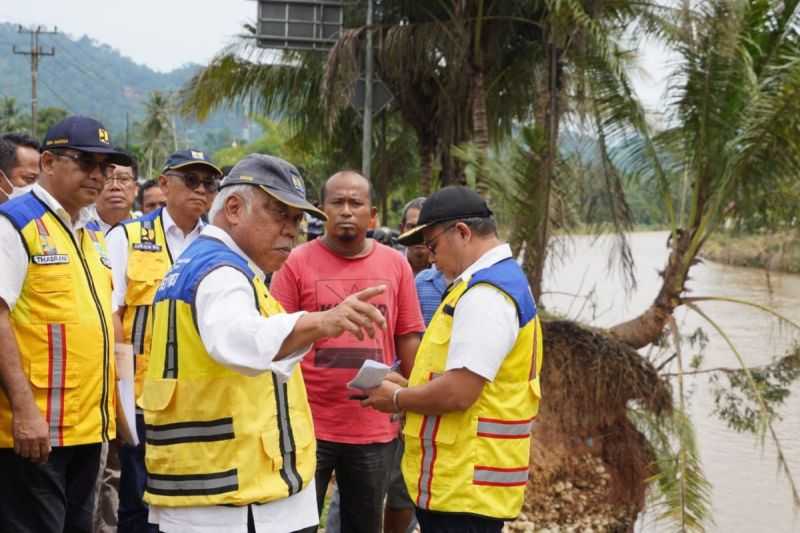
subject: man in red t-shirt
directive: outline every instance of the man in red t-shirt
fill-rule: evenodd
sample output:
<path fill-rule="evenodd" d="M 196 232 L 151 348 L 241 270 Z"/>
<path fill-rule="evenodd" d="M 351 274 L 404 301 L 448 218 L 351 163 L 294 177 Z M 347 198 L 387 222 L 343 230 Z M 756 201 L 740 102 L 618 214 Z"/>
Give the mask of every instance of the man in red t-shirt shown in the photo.
<path fill-rule="evenodd" d="M 336 305 L 349 295 L 366 287 L 385 285 L 387 291 L 370 301 L 386 316 L 387 328 L 373 339 L 360 340 L 350 334 L 317 342 L 301 364 L 313 416 L 318 444 L 316 478 L 318 506 L 321 511 L 331 473 L 335 471 L 341 497 L 341 531 L 359 533 L 379 533 L 386 486 L 386 473 L 398 433 L 398 425 L 388 415 L 364 408 L 351 398 L 355 393 L 346 386 L 366 359 L 373 359 L 390 365 L 399 360 L 401 372 L 408 377 L 424 327 L 411 269 L 405 258 L 392 249 L 366 237 L 368 225 L 375 212 L 371 200 L 370 182 L 356 172 L 346 171 L 333 175 L 323 187 L 321 196 L 322 208 L 328 217 L 324 236 L 297 247 L 273 278 L 270 290 L 288 312 L 325 310 Z"/>

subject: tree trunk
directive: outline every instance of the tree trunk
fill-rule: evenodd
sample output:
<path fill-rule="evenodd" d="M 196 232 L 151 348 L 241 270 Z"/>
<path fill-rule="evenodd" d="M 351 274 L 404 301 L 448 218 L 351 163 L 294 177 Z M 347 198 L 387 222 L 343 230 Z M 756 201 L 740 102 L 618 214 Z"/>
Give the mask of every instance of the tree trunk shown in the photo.
<path fill-rule="evenodd" d="M 485 84 L 485 75 L 483 70 L 480 66 L 474 69 L 472 106 L 473 143 L 478 150 L 478 161 L 476 177 L 476 191 L 489 201 L 490 189 L 487 177 L 484 171 L 484 165 L 488 158 L 489 142 L 488 122 L 486 105 L 487 99 Z"/>
<path fill-rule="evenodd" d="M 420 136 L 419 140 L 421 173 L 419 178 L 421 195 L 428 196 L 432 193 L 433 164 L 434 152 L 435 150 L 432 141 L 424 136 Z"/>
<path fill-rule="evenodd" d="M 549 238 L 549 219 L 551 186 L 555 171 L 555 166 L 558 159 L 557 140 L 559 132 L 560 114 L 559 98 L 560 98 L 558 79 L 560 73 L 559 58 L 560 52 L 554 44 L 548 44 L 546 50 L 547 71 L 544 77 L 546 84 L 540 84 L 538 92 L 540 97 L 535 110 L 536 126 L 542 133 L 544 142 L 542 143 L 543 151 L 540 155 L 542 171 L 531 177 L 527 194 L 533 211 L 533 217 L 526 217 L 533 221 L 525 239 L 525 252 L 523 264 L 535 299 L 539 300 L 542 293 L 542 284 L 544 268 L 546 263 Z"/>
<path fill-rule="evenodd" d="M 681 294 L 684 292 L 689 270 L 695 262 L 695 258 L 688 256 L 693 233 L 679 230 L 676 237 L 671 235 L 670 240 L 671 251 L 665 270 L 659 274 L 663 277 L 662 286 L 656 298 L 649 308 L 637 317 L 617 325 L 609 329 L 610 335 L 636 349 L 641 348 L 656 341 L 660 337 L 669 318 L 681 303 Z"/>

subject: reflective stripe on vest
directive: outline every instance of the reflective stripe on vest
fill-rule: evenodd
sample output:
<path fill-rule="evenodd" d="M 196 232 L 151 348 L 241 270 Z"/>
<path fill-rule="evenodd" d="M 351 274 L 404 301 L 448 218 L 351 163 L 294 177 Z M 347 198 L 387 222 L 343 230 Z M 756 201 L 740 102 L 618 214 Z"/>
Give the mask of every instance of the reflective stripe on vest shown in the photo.
<path fill-rule="evenodd" d="M 65 370 L 67 354 L 66 350 L 65 329 L 64 324 L 49 324 L 48 329 L 48 353 L 50 362 L 49 385 L 49 392 L 47 400 L 47 410 L 46 417 L 49 425 L 50 441 L 51 446 L 63 446 L 64 387 L 66 378 Z"/>
<path fill-rule="evenodd" d="M 147 490 L 154 494 L 173 496 L 212 495 L 236 491 L 239 487 L 237 469 L 234 468 L 223 472 L 187 475 L 157 474 L 147 472 Z"/>
<path fill-rule="evenodd" d="M 478 435 L 482 437 L 499 438 L 527 438 L 531 433 L 533 418 L 526 420 L 506 420 L 487 418 L 478 418 Z"/>
<path fill-rule="evenodd" d="M 148 445 L 167 445 L 180 443 L 216 441 L 233 439 L 235 437 L 232 417 L 227 417 L 221 419 L 206 421 L 184 422 L 159 425 L 146 425 L 146 441 Z"/>
<path fill-rule="evenodd" d="M 135 312 L 131 337 L 131 342 L 134 354 L 140 354 L 144 353 L 145 347 L 145 335 L 147 324 L 147 320 L 150 308 L 150 306 L 146 306 L 137 306 Z"/>
<path fill-rule="evenodd" d="M 297 494 L 302 487 L 302 480 L 296 468 L 295 446 L 291 427 L 289 421 L 289 412 L 287 398 L 287 384 L 278 382 L 277 377 L 273 374 L 273 385 L 278 411 L 278 416 L 280 432 L 280 446 L 283 459 L 283 464 L 280 472 L 289 489 L 289 495 Z"/>
<path fill-rule="evenodd" d="M 436 447 L 435 438 L 438 431 L 441 418 L 440 416 L 425 416 L 422 426 L 420 436 L 422 448 L 421 471 L 418 484 L 418 491 L 417 506 L 426 510 L 430 506 L 431 487 L 434 471 L 434 466 L 436 458 Z"/>
<path fill-rule="evenodd" d="M 474 475 L 473 482 L 477 485 L 509 487 L 512 486 L 522 486 L 526 485 L 528 478 L 528 466 L 513 468 L 502 468 L 476 465 L 474 469 Z"/>

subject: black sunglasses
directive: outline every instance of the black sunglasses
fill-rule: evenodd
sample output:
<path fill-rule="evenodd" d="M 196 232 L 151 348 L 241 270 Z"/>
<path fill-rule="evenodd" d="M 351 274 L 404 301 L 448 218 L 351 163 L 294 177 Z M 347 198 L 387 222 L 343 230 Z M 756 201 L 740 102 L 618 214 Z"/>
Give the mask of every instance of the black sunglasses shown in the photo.
<path fill-rule="evenodd" d="M 164 174 L 168 176 L 173 176 L 181 178 L 184 183 L 188 188 L 193 190 L 202 184 L 206 191 L 210 193 L 218 192 L 219 186 L 219 180 L 214 177 L 204 179 L 201 175 L 194 172 L 187 172 L 183 173 L 179 172 L 168 172 Z"/>
<path fill-rule="evenodd" d="M 52 151 L 51 153 L 56 157 L 69 159 L 76 163 L 81 171 L 87 174 L 93 172 L 95 168 L 99 167 L 100 171 L 104 178 L 110 178 L 113 174 L 115 164 L 107 160 L 97 161 L 93 155 L 86 153 L 81 153 L 81 155 L 76 155 L 69 153 L 65 153 Z"/>

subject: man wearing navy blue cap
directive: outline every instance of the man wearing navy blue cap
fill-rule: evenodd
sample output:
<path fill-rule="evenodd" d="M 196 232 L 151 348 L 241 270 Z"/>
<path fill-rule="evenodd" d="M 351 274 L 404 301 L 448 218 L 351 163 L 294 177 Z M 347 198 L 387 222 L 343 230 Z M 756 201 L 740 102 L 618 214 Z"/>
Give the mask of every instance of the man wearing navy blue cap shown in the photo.
<path fill-rule="evenodd" d="M 171 269 L 155 296 L 151 355 L 141 401 L 147 424 L 147 499 L 151 517 L 163 533 L 201 533 L 221 531 L 228 533 L 288 533 L 318 524 L 314 478 L 316 455 L 312 421 L 299 362 L 316 340 L 349 332 L 359 338 L 376 335 L 387 323 L 377 308 L 366 301 L 384 292 L 385 286 L 365 288 L 326 311 L 285 313 L 264 284 L 265 273 L 277 270 L 287 260 L 305 212 L 324 219 L 325 215 L 306 200 L 304 182 L 295 167 L 277 158 L 253 153 L 237 164 L 225 179 L 209 213 L 210 223 Z"/>
<path fill-rule="evenodd" d="M 88 208 L 96 199 L 116 164 L 131 165 L 130 157 L 114 149 L 107 130 L 97 120 L 73 115 L 50 128 L 43 143 L 39 179 L 28 192 L 0 205 L 0 335 L 0 531 L 29 532 L 90 532 L 94 482 L 98 472 L 101 444 L 116 437 L 116 421 L 113 398 L 115 378 L 111 300 L 111 273 L 102 233 L 86 227 L 91 218 Z"/>
<path fill-rule="evenodd" d="M 123 222 L 108 233 L 108 244 L 114 279 L 113 303 L 116 337 L 121 355 L 133 353 L 136 376 L 136 397 L 141 393 L 141 382 L 147 367 L 152 322 L 151 309 L 155 293 L 167 271 L 187 246 L 199 236 L 204 224 L 202 217 L 208 210 L 217 191 L 222 173 L 205 151 L 193 148 L 175 152 L 168 157 L 158 180 L 166 198 L 166 206 L 139 218 Z M 147 508 L 142 502 L 145 481 L 144 450 L 141 445 L 137 447 L 124 446 L 120 447 L 121 479 L 118 529 L 120 533 L 144 531 L 147 526 Z M 144 434 L 140 426 L 139 440 L 143 442 Z"/>

